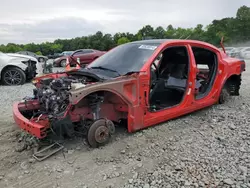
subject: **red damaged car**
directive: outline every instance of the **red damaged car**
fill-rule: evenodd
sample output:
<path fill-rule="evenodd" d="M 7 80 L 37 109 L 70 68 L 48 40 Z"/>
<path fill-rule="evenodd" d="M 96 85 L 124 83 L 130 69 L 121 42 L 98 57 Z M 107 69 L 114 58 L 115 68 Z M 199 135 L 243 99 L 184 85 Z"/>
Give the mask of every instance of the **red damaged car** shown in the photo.
<path fill-rule="evenodd" d="M 54 59 L 53 63 L 54 67 L 66 67 L 66 60 L 68 57 L 71 66 L 75 66 L 77 64 L 77 60 L 78 58 L 80 59 L 80 63 L 83 67 L 90 63 L 94 60 L 106 53 L 106 51 L 101 51 L 93 49 L 82 49 L 74 51 L 71 55 L 59 57 L 55 59 Z"/>
<path fill-rule="evenodd" d="M 85 68 L 72 70 L 67 72 L 51 74 L 34 79 L 35 88 L 33 97 L 24 99 L 24 101 L 14 103 L 13 108 L 14 119 L 19 127 L 37 138 L 43 138 L 51 134 L 55 134 L 59 136 L 73 136 L 77 131 L 85 135 L 90 146 L 97 147 L 108 142 L 115 131 L 115 125 L 119 126 L 122 121 L 127 126 L 128 132 L 133 132 L 209 106 L 218 103 L 224 103 L 231 96 L 239 95 L 242 73 L 245 69 L 245 62 L 228 56 L 216 47 L 207 43 L 193 40 L 182 40 L 158 39 L 132 42 L 118 46 L 94 61 Z"/>

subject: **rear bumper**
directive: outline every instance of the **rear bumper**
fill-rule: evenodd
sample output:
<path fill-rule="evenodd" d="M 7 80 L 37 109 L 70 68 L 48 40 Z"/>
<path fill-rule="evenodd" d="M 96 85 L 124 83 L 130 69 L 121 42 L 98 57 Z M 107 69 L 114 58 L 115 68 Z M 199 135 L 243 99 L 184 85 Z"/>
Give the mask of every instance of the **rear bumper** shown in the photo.
<path fill-rule="evenodd" d="M 19 127 L 30 134 L 38 138 L 42 138 L 46 137 L 46 131 L 49 127 L 49 122 L 47 119 L 43 119 L 39 120 L 38 118 L 34 118 L 30 119 L 26 118 L 22 113 L 22 112 L 34 109 L 37 109 L 39 105 L 36 101 L 30 101 L 26 103 L 22 103 L 16 102 L 13 104 L 13 116 L 14 120 Z"/>

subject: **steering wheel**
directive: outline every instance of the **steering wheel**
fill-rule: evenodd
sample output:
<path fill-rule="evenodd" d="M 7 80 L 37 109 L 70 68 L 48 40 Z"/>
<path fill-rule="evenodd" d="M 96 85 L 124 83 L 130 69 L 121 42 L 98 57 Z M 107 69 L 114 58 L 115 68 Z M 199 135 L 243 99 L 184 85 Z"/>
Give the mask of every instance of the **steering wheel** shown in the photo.
<path fill-rule="evenodd" d="M 150 80 L 151 78 L 151 89 L 154 88 L 155 85 L 157 80 L 158 80 L 159 76 L 159 71 L 157 65 L 154 63 L 151 64 L 154 66 L 155 70 L 151 67 L 150 66 L 151 75 Z"/>
<path fill-rule="evenodd" d="M 156 64 L 153 62 L 152 65 L 154 66 L 155 70 L 156 77 L 159 78 L 159 70 Z"/>

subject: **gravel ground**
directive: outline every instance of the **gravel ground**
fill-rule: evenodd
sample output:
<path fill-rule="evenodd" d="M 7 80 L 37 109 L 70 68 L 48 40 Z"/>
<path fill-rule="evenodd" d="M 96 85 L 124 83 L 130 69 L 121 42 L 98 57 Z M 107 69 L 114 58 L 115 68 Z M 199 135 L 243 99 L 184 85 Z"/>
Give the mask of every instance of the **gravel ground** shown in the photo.
<path fill-rule="evenodd" d="M 243 73 L 243 81 L 241 91 L 241 96 L 232 98 L 227 104 L 214 106 L 162 124 L 138 132 L 134 134 L 128 134 L 121 128 L 111 143 L 102 148 L 92 149 L 87 146 L 84 139 L 76 138 L 65 142 L 65 150 L 42 162 L 36 162 L 31 158 L 32 150 L 28 148 L 22 152 L 18 152 L 14 149 L 20 145 L 20 131 L 15 125 L 12 118 L 11 107 L 13 101 L 19 100 L 26 95 L 31 94 L 33 86 L 29 84 L 17 87 L 8 87 L 0 86 L 1 95 L 0 102 L 1 106 L 0 113 L 0 187 L 21 187 L 25 188 L 60 187 L 90 188 L 95 187 L 124 187 L 128 188 L 139 187 L 143 188 L 172 187 L 250 187 L 250 146 L 250 112 L 249 108 L 250 102 L 250 84 L 250 71 Z"/>

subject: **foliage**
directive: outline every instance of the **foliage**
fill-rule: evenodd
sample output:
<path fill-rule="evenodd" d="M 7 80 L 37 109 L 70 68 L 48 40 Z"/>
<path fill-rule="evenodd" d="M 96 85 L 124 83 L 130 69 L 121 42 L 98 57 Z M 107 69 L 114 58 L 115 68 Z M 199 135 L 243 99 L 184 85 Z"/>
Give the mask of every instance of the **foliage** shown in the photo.
<path fill-rule="evenodd" d="M 22 45 L 10 43 L 6 45 L 0 45 L 0 51 L 5 52 L 15 52 L 19 51 L 24 50 L 35 52 L 40 54 L 41 53 L 46 55 L 56 53 L 63 51 L 74 50 L 86 48 L 91 48 L 99 50 L 108 50 L 114 47 L 131 41 L 147 39 L 152 38 L 159 39 L 164 38 L 168 39 L 172 38 L 177 39 L 191 39 L 205 41 L 217 46 L 219 46 L 220 41 L 222 36 L 224 36 L 224 40 L 226 44 L 230 45 L 231 44 L 242 43 L 250 40 L 250 7 L 243 6 L 238 9 L 235 17 L 224 18 L 220 20 L 213 20 L 212 23 L 205 27 L 199 23 L 195 28 L 174 28 L 171 24 L 165 29 L 161 26 L 154 28 L 149 25 L 142 27 L 138 32 L 134 34 L 127 32 L 117 33 L 112 36 L 111 34 L 104 34 L 100 31 L 92 35 L 79 37 L 71 39 L 58 39 L 53 42 L 46 42 L 39 44 L 35 44 L 33 43 Z"/>
<path fill-rule="evenodd" d="M 130 40 L 126 37 L 121 37 L 120 39 L 119 37 L 117 44 L 119 45 L 124 44 L 130 42 Z"/>
<path fill-rule="evenodd" d="M 42 55 L 41 51 L 37 51 L 36 54 L 38 55 Z"/>

